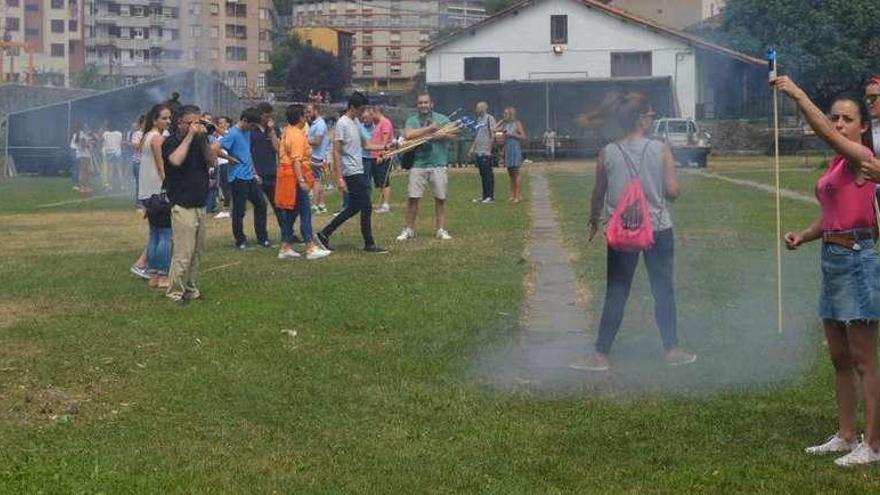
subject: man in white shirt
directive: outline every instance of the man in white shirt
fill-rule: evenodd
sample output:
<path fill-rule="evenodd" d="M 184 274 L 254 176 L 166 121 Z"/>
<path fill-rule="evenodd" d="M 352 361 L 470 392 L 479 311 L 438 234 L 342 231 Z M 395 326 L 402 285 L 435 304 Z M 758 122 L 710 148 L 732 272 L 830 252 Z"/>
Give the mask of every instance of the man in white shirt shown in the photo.
<path fill-rule="evenodd" d="M 122 144 L 123 134 L 118 130 L 112 130 L 106 125 L 106 130 L 102 135 L 102 153 L 103 157 L 104 187 L 109 190 L 121 189 L 123 184 L 122 155 Z"/>

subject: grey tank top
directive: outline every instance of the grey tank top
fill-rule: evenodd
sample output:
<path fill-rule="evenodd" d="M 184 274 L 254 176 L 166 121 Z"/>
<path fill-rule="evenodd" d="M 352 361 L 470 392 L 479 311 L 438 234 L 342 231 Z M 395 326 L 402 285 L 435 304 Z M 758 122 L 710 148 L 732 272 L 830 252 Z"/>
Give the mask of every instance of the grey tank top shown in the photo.
<path fill-rule="evenodd" d="M 604 149 L 605 162 L 608 180 L 608 190 L 606 196 L 606 214 L 609 218 L 616 206 L 618 201 L 630 179 L 627 163 L 621 151 L 628 153 L 629 158 L 640 170 L 640 178 L 647 201 L 654 231 L 662 231 L 673 227 L 672 221 L 666 200 L 664 174 L 663 143 L 642 138 L 608 144 Z"/>

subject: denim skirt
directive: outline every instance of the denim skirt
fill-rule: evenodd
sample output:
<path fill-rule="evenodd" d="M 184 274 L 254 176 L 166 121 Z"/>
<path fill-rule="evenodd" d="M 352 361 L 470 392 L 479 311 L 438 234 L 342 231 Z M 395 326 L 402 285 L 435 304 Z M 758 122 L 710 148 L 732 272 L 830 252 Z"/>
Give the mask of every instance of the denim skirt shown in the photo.
<path fill-rule="evenodd" d="M 823 243 L 821 261 L 822 281 L 819 300 L 819 318 L 843 322 L 852 322 L 862 320 L 875 321 L 880 320 L 880 261 L 874 239 L 858 240 L 861 249 L 856 250 L 830 243 Z"/>

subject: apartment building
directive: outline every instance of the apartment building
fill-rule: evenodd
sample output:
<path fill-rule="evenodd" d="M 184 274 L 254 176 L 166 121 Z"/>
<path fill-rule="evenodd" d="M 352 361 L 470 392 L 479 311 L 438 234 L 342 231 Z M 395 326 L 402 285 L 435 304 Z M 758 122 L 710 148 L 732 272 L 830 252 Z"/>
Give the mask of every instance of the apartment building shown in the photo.
<path fill-rule="evenodd" d="M 80 0 L 1 0 L 0 15 L 2 19 L 4 46 L 0 47 L 0 70 L 0 82 L 26 82 L 28 77 L 29 63 L 33 63 L 35 83 L 63 86 L 69 84 L 71 76 L 81 70 L 84 64 L 83 25 L 83 5 Z"/>
<path fill-rule="evenodd" d="M 130 84 L 161 76 L 182 69 L 197 68 L 210 73 L 223 81 L 241 95 L 261 96 L 265 86 L 265 73 L 271 66 L 269 59 L 276 22 L 273 0 L 86 0 L 86 64 L 92 64 L 101 76 L 112 79 L 119 84 Z"/>
<path fill-rule="evenodd" d="M 290 21 L 295 28 L 319 26 L 332 27 L 354 32 L 352 68 L 354 84 L 376 89 L 402 89 L 410 86 L 415 75 L 421 70 L 423 57 L 420 50 L 440 34 L 471 25 L 487 16 L 481 0 L 374 0 L 354 2 L 341 0 L 303 0 L 293 3 Z"/>

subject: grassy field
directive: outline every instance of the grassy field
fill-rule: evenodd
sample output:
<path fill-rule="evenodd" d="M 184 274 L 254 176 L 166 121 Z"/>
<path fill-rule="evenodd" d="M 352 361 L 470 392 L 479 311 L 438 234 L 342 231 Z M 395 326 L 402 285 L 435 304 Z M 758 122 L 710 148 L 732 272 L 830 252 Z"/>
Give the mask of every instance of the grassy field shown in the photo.
<path fill-rule="evenodd" d="M 267 251 L 238 252 L 232 248 L 228 222 L 213 223 L 201 284 L 207 300 L 180 308 L 126 273 L 142 246 L 146 228 L 123 197 L 49 207 L 75 198 L 61 179 L 19 179 L 0 183 L 0 366 L 0 493 L 872 493 L 880 489 L 877 469 L 839 470 L 826 458 L 807 458 L 800 450 L 834 429 L 829 369 L 813 315 L 818 260 L 814 246 L 786 258 L 788 323 L 784 337 L 774 335 L 772 206 L 766 194 L 700 177 L 684 178 L 685 195 L 675 206 L 681 333 L 684 344 L 702 356 L 698 364 L 680 374 L 645 379 L 636 373 L 596 394 L 588 387 L 570 394 L 504 393 L 481 386 L 473 372 L 484 350 L 516 335 L 522 302 L 528 205 L 475 205 L 478 177 L 470 172 L 452 174 L 450 210 L 452 241 L 444 245 L 430 237 L 431 207 L 422 208 L 418 239 L 401 246 L 393 241 L 402 221 L 399 197 L 392 215 L 375 217 L 377 239 L 392 249 L 388 256 L 367 256 L 358 251 L 359 236 L 353 223 L 334 236 L 335 255 L 320 262 L 279 262 Z M 588 166 L 548 172 L 579 278 L 589 291 L 591 313 L 601 305 L 604 247 L 586 243 L 581 235 L 591 178 Z M 641 275 L 612 358 L 624 368 L 659 352 L 644 280 Z M 785 203 L 791 222 L 800 226 L 816 214 L 801 203 Z M 498 197 L 506 196 L 506 180 L 500 179 Z"/>

